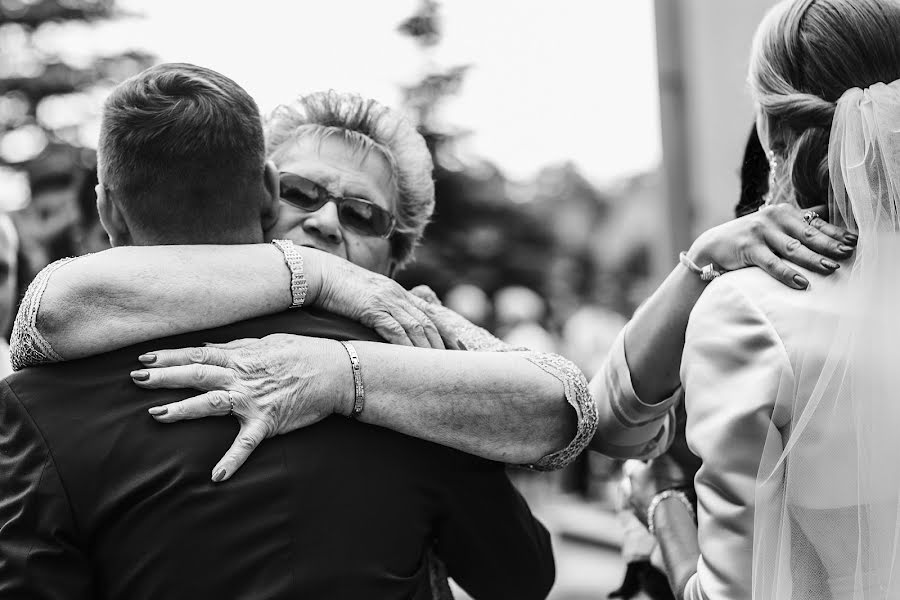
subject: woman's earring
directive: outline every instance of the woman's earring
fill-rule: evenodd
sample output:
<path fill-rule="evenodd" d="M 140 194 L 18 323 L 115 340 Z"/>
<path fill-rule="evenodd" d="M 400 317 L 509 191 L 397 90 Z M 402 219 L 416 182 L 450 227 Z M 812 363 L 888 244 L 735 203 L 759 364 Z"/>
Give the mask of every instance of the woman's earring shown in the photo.
<path fill-rule="evenodd" d="M 764 199 L 766 204 L 771 204 L 775 199 L 776 176 L 778 165 L 777 156 L 773 150 L 768 150 L 767 154 L 769 166 L 768 185 L 768 189 Z"/>

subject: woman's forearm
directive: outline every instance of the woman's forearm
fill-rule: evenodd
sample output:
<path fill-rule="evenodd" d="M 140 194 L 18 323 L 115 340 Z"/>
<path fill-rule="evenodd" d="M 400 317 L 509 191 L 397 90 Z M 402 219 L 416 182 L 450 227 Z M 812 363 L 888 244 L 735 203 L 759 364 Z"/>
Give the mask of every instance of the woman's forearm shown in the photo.
<path fill-rule="evenodd" d="M 633 387 L 636 394 L 645 404 L 655 404 L 668 398 L 680 385 L 679 374 L 687 324 L 691 311 L 705 288 L 706 283 L 685 267 L 678 265 L 655 292 L 638 310 L 627 326 L 625 333 L 625 353 Z"/>
<path fill-rule="evenodd" d="M 547 455 L 566 446 L 575 436 L 577 415 L 567 401 L 563 384 L 519 353 L 457 352 L 414 349 L 369 342 L 354 342 L 362 367 L 367 403 L 360 420 L 493 460 L 516 464 L 534 464 Z"/>
<path fill-rule="evenodd" d="M 696 572 L 700 551 L 698 540 L 698 530 L 692 516 L 684 505 L 676 499 L 670 498 L 662 501 L 656 511 L 654 519 L 655 531 L 671 586 L 678 600 L 685 598 L 685 589 L 689 580 Z"/>
<path fill-rule="evenodd" d="M 53 272 L 41 297 L 35 325 L 52 348 L 64 359 L 73 359 L 127 346 L 145 340 L 214 327 L 286 309 L 291 305 L 290 274 L 279 250 L 271 244 L 256 245 L 119 247 L 73 260 Z"/>

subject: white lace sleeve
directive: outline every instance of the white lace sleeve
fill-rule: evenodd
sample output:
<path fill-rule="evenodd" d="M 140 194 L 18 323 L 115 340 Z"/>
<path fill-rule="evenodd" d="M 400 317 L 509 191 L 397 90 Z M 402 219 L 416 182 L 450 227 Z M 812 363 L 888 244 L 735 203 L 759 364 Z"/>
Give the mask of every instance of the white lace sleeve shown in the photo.
<path fill-rule="evenodd" d="M 523 465 L 538 470 L 556 470 L 566 466 L 585 449 L 593 437 L 598 425 L 598 411 L 593 398 L 589 391 L 587 378 L 572 362 L 558 355 L 535 352 L 525 347 L 515 347 L 500 340 L 486 330 L 471 323 L 451 310 L 441 306 L 421 301 L 426 312 L 437 312 L 445 320 L 452 324 L 460 341 L 470 351 L 493 352 L 522 352 L 525 358 L 563 383 L 566 399 L 577 413 L 577 428 L 575 437 L 565 448 L 545 456 L 533 465 Z"/>
<path fill-rule="evenodd" d="M 65 258 L 52 263 L 39 272 L 26 291 L 15 319 L 10 342 L 11 361 L 13 369 L 17 371 L 27 367 L 41 364 L 64 361 L 62 357 L 54 350 L 38 329 L 37 320 L 41 299 L 53 272 L 75 258 Z"/>

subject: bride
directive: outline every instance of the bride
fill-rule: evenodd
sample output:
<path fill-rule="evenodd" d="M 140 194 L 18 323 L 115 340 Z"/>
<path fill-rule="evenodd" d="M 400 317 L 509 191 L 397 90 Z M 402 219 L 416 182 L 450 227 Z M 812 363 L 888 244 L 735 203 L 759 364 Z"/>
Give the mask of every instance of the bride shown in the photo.
<path fill-rule="evenodd" d="M 707 288 L 690 317 L 682 363 L 689 446 L 704 462 L 696 476 L 697 528 L 693 524 L 692 506 L 680 489 L 671 464 L 659 464 L 632 476 L 632 502 L 645 516 L 660 542 L 672 586 L 679 598 L 748 598 L 761 599 L 852 598 L 900 598 L 900 471 L 896 467 L 900 421 L 898 356 L 900 352 L 900 284 L 897 263 L 900 246 L 900 5 L 893 0 L 785 0 L 772 8 L 756 31 L 748 79 L 758 106 L 757 126 L 761 140 L 777 166 L 772 201 L 807 207 L 828 200 L 831 221 L 859 234 L 858 249 L 850 266 L 828 279 L 809 272 L 810 289 L 802 293 L 774 284 L 758 269 L 747 269 L 720 277 Z"/>

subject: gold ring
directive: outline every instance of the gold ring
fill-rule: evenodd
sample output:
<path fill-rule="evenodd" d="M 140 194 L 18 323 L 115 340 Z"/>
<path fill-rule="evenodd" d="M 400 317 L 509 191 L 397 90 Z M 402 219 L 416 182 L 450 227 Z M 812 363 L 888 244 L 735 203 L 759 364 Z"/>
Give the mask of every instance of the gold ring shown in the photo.
<path fill-rule="evenodd" d="M 231 416 L 235 416 L 234 413 L 234 401 L 233 396 L 231 390 L 227 391 L 230 403 L 230 408 L 229 413 Z"/>
<path fill-rule="evenodd" d="M 803 218 L 805 222 L 809 225 L 811 225 L 813 221 L 819 217 L 817 213 L 813 211 L 808 211 L 803 214 Z"/>

